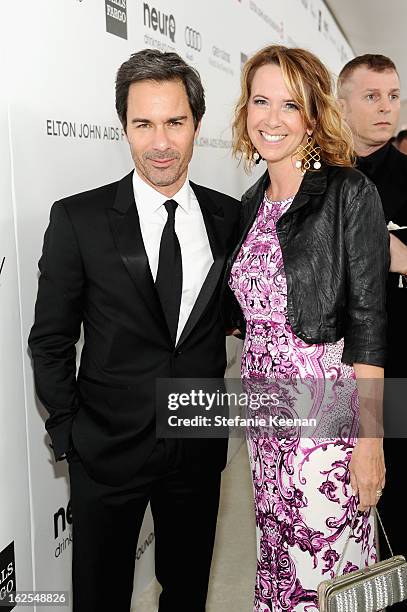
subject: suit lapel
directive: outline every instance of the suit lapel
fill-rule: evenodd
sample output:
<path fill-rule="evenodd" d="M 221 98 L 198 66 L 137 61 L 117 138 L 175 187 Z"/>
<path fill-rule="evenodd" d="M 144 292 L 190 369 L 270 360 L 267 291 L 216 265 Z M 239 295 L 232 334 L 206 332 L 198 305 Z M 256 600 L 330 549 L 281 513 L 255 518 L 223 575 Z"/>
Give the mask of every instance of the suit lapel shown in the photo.
<path fill-rule="evenodd" d="M 107 210 L 110 225 L 118 251 L 123 262 L 146 306 L 154 316 L 158 324 L 170 340 L 170 336 L 151 272 L 142 237 L 138 213 L 135 203 L 131 172 L 119 182 L 115 200 L 113 207 Z M 198 322 L 210 300 L 217 285 L 223 269 L 226 254 L 224 236 L 224 217 L 223 210 L 214 200 L 210 198 L 206 189 L 191 182 L 191 186 L 197 198 L 202 213 L 207 234 L 214 261 L 201 288 L 200 292 L 178 341 L 177 346 L 184 342 Z"/>
<path fill-rule="evenodd" d="M 115 200 L 113 208 L 107 209 L 110 225 L 119 254 L 128 272 L 135 284 L 148 309 L 154 316 L 162 329 L 169 335 L 169 332 L 154 283 L 142 237 L 138 213 L 135 203 L 132 179 L 133 171 L 119 182 Z"/>
<path fill-rule="evenodd" d="M 226 256 L 226 252 L 224 234 L 224 215 L 223 210 L 209 195 L 208 190 L 191 182 L 191 186 L 197 198 L 203 217 L 206 230 L 214 261 L 201 288 L 200 292 L 178 341 L 177 346 L 184 342 L 198 322 L 210 300 L 215 290 L 222 272 Z"/>

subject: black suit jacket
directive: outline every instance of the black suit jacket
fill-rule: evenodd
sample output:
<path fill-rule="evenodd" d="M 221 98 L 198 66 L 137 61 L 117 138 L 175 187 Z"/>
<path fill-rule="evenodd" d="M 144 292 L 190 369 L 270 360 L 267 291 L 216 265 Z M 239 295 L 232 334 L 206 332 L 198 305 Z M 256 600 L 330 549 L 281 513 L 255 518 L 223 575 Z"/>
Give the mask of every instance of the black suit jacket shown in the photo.
<path fill-rule="evenodd" d="M 111 484 L 121 484 L 135 476 L 152 451 L 156 441 L 155 422 L 155 382 L 157 378 L 223 378 L 226 364 L 225 339 L 225 322 L 220 312 L 220 295 L 226 257 L 234 246 L 239 214 L 239 202 L 222 193 L 191 183 L 201 209 L 214 261 L 176 346 L 174 347 L 154 284 L 142 238 L 130 173 L 120 181 L 61 200 L 53 205 L 45 236 L 42 256 L 39 262 L 40 276 L 34 323 L 29 336 L 37 394 L 50 415 L 45 424 L 51 438 L 56 459 L 68 450 L 72 441 L 90 475 L 97 480 Z M 184 442 L 185 463 L 192 469 L 223 469 L 226 461 L 227 440 L 194 439 Z M 84 328 L 84 344 L 77 378 L 75 345 L 79 338 L 82 321 Z"/>
<path fill-rule="evenodd" d="M 368 156 L 358 158 L 358 167 L 375 183 L 382 201 L 386 222 L 391 221 L 400 226 L 407 226 L 407 155 L 403 154 L 389 143 Z M 387 287 L 388 350 L 385 372 L 386 377 L 407 378 L 407 365 L 405 355 L 407 340 L 407 326 L 405 322 L 407 307 L 407 284 L 405 280 L 403 288 L 399 287 L 400 275 L 395 273 L 389 273 Z M 406 243 L 406 230 L 393 232 L 396 236 Z"/>
<path fill-rule="evenodd" d="M 382 201 L 386 222 L 392 221 L 401 226 L 407 225 L 407 155 L 403 154 L 392 145 L 388 143 L 372 154 L 365 157 L 358 158 L 358 168 L 372 180 L 376 186 Z"/>

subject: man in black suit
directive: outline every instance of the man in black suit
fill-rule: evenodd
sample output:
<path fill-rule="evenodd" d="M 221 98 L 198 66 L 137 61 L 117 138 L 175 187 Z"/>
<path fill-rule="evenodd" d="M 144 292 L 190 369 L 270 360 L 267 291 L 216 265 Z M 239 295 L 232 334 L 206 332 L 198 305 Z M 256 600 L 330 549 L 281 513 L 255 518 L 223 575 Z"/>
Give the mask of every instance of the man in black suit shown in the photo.
<path fill-rule="evenodd" d="M 29 339 L 38 396 L 50 414 L 46 422 L 56 459 L 68 458 L 73 522 L 73 612 L 128 612 L 130 608 L 137 541 L 146 507 L 150 501 L 155 530 L 156 576 L 162 587 L 159 612 L 204 612 L 219 500 L 220 476 L 227 458 L 227 439 L 162 439 L 156 437 L 156 380 L 162 378 L 223 378 L 226 364 L 225 323 L 220 312 L 222 278 L 227 256 L 234 244 L 239 212 L 238 203 L 229 196 L 188 181 L 188 166 L 205 108 L 204 93 L 198 73 L 176 54 L 147 49 L 132 55 L 119 69 L 116 82 L 116 108 L 129 142 L 136 170 L 119 181 L 60 200 L 53 205 L 39 265 L 41 271 L 34 323 Z M 75 367 L 76 345 L 83 322 L 84 343 L 78 375 Z"/>
<path fill-rule="evenodd" d="M 392 60 L 382 55 L 367 54 L 355 58 L 346 64 L 339 75 L 338 86 L 338 96 L 345 118 L 353 133 L 355 149 L 358 156 L 357 167 L 375 183 L 381 197 L 386 221 L 401 228 L 407 225 L 407 158 L 389 142 L 396 129 L 400 111 L 400 82 L 396 67 Z M 394 394 L 401 385 L 393 380 L 407 378 L 407 363 L 406 359 L 407 337 L 406 315 L 407 311 L 407 282 L 404 276 L 407 272 L 406 230 L 396 230 L 390 233 L 391 264 L 387 292 L 388 336 L 388 356 L 385 368 L 386 383 L 385 388 L 385 431 L 384 446 L 386 465 L 386 484 L 381 501 L 378 506 L 395 553 L 407 555 L 407 530 L 405 526 L 405 511 L 400 501 L 400 495 L 405 479 L 406 436 L 407 432 L 400 417 L 405 411 L 404 401 L 398 414 Z M 383 535 L 380 531 L 380 549 L 383 559 L 390 554 Z M 406 604 L 398 604 L 397 608 L 407 609 Z M 391 422 L 395 415 L 397 420 Z M 397 432 L 396 423 L 400 425 Z"/>

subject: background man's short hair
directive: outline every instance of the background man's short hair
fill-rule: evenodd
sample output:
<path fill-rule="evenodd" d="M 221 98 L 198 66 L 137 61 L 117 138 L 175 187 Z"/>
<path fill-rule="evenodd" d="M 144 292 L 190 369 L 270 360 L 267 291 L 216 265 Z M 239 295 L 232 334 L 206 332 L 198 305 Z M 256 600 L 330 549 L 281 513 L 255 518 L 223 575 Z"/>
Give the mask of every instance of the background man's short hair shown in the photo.
<path fill-rule="evenodd" d="M 154 49 L 145 49 L 131 55 L 129 59 L 121 65 L 117 73 L 116 82 L 116 110 L 125 131 L 127 127 L 127 104 L 129 87 L 133 83 L 148 80 L 159 82 L 179 80 L 184 84 L 193 116 L 195 129 L 205 113 L 205 95 L 199 73 L 182 59 L 178 54 L 171 52 L 164 52 Z"/>
<path fill-rule="evenodd" d="M 396 143 L 399 145 L 403 140 L 407 139 L 407 129 L 402 129 L 404 130 L 399 131 L 396 137 Z"/>
<path fill-rule="evenodd" d="M 356 69 L 360 67 L 365 67 L 375 72 L 383 72 L 391 70 L 395 71 L 398 75 L 395 64 L 389 57 L 378 54 L 363 54 L 365 55 L 358 56 L 349 61 L 342 69 L 338 78 L 338 92 L 340 93 L 341 89 L 346 81 L 348 80 Z"/>

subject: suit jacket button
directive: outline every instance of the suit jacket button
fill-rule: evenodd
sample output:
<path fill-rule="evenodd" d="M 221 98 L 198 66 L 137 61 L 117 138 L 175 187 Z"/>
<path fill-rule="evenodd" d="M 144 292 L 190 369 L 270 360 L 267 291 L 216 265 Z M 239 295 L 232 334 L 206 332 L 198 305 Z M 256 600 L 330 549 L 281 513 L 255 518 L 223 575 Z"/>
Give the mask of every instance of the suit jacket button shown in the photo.
<path fill-rule="evenodd" d="M 176 351 L 175 349 L 174 356 L 177 357 L 183 352 L 179 349 L 177 349 Z"/>

